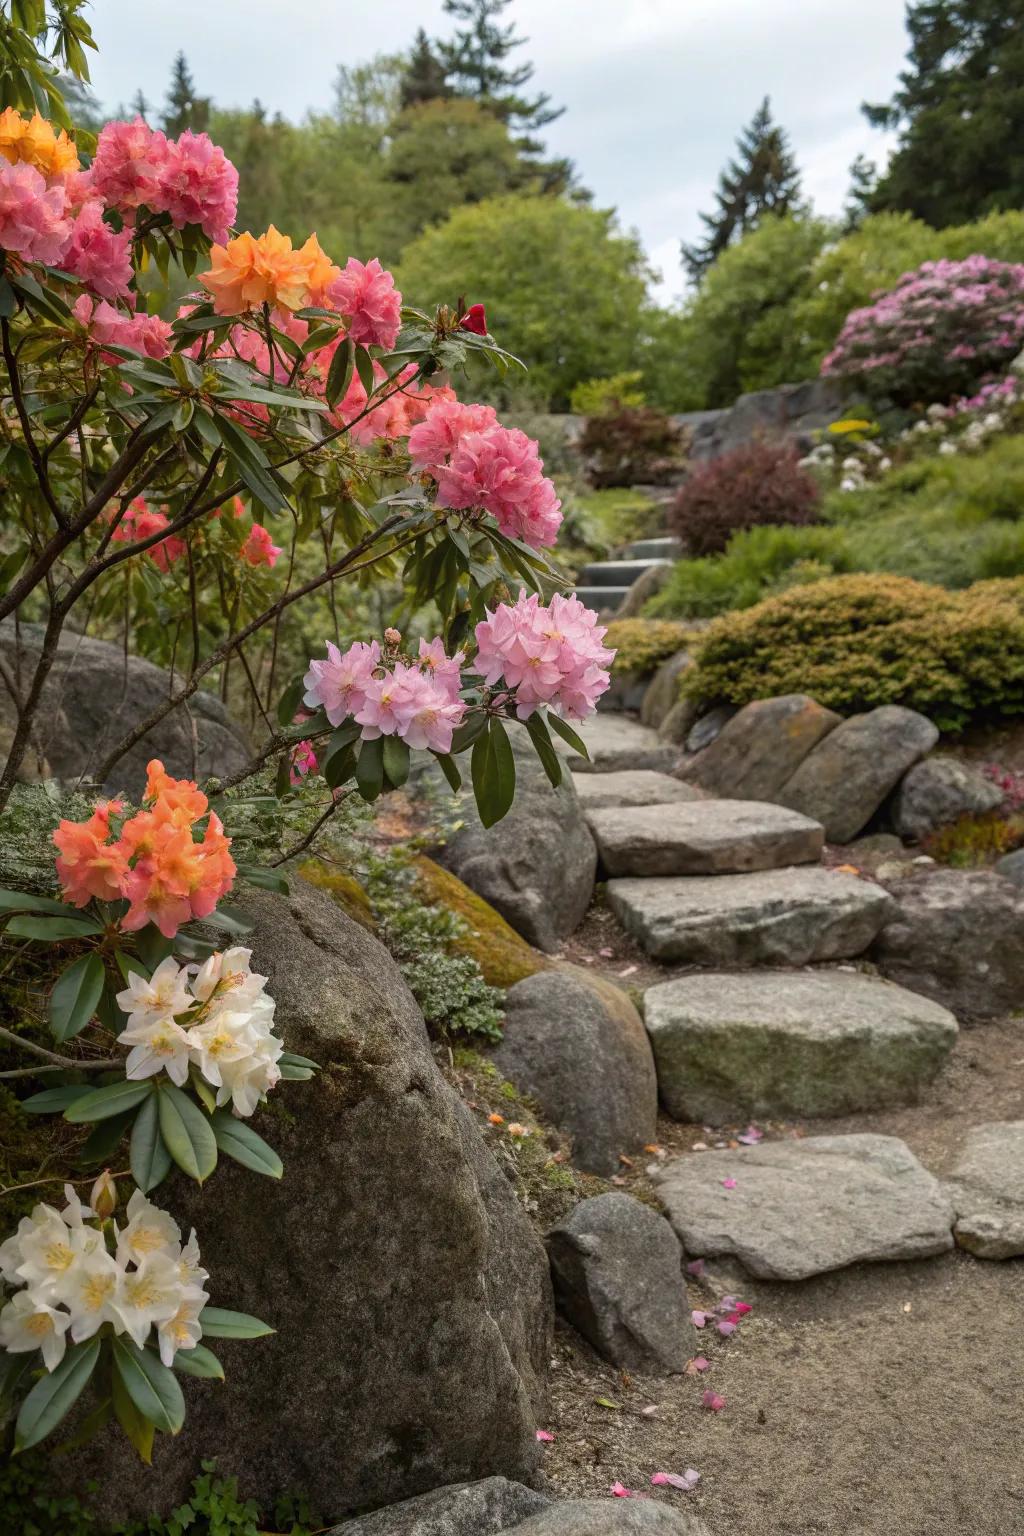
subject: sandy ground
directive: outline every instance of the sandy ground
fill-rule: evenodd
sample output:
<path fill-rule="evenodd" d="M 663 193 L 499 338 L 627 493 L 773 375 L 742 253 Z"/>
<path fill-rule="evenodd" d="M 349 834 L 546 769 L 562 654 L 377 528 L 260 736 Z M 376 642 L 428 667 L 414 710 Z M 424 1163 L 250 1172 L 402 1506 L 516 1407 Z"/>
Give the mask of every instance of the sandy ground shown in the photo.
<path fill-rule="evenodd" d="M 701 1376 L 632 1380 L 602 1361 L 565 1326 L 556 1342 L 546 1467 L 555 1496 L 606 1495 L 614 1482 L 703 1515 L 713 1536 L 1012 1536 L 1024 1532 L 1024 1262 L 986 1263 L 957 1252 L 940 1259 L 854 1268 L 792 1285 L 753 1282 L 733 1267 L 716 1263 L 690 1290 L 694 1307 L 730 1291 L 754 1306 L 730 1340 L 694 1330 L 693 1352 L 712 1361 Z M 966 1028 L 945 1071 L 919 1106 L 836 1120 L 764 1125 L 768 1138 L 867 1129 L 901 1136 L 934 1173 L 948 1169 L 967 1130 L 983 1121 L 1024 1117 L 1024 1018 Z M 627 986 L 643 988 L 668 974 L 645 960 L 597 905 L 569 947 L 568 959 L 587 961 Z M 658 1142 L 667 1155 L 707 1155 L 691 1149 L 696 1141 L 714 1145 L 742 1128 L 686 1126 L 662 1119 Z M 690 1494 L 650 1488 L 652 1472 L 698 1470 L 702 1480 Z M 643 1156 L 614 1182 L 645 1193 L 652 1156 Z M 726 1408 L 716 1415 L 700 1406 L 705 1386 L 725 1396 Z"/>

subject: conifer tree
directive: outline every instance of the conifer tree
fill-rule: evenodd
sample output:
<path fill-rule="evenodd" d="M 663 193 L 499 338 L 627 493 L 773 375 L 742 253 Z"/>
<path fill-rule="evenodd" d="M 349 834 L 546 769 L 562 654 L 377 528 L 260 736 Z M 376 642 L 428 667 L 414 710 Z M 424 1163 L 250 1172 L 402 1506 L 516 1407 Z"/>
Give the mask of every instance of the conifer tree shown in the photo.
<path fill-rule="evenodd" d="M 558 118 L 565 108 L 551 108 L 549 95 L 542 93 L 531 99 L 521 93 L 534 74 L 534 67 L 529 61 L 517 65 L 511 62 L 512 56 L 528 40 L 517 36 L 514 23 L 501 25 L 498 19 L 511 0 L 444 0 L 445 13 L 467 24 L 455 32 L 454 38 L 437 46 L 441 60 L 458 93 L 478 99 L 504 121 L 526 133 L 533 132 Z"/>
<path fill-rule="evenodd" d="M 166 106 L 161 117 L 161 127 L 167 135 L 178 136 L 187 129 L 197 132 L 205 131 L 208 126 L 211 108 L 211 100 L 197 95 L 192 77 L 184 53 L 179 51 L 173 64 L 171 82 L 166 99 Z"/>
<path fill-rule="evenodd" d="M 862 107 L 871 125 L 899 131 L 899 145 L 871 198 L 871 211 L 906 211 L 936 227 L 971 222 L 991 211 L 1024 208 L 1024 0 L 912 0 L 907 8 L 908 58 L 896 92 L 888 104 Z"/>
<path fill-rule="evenodd" d="M 783 214 L 798 211 L 801 205 L 800 176 L 784 130 L 772 120 L 769 97 L 765 97 L 755 116 L 737 140 L 737 154 L 721 174 L 715 197 L 718 206 L 713 213 L 699 215 L 705 227 L 704 239 L 682 247 L 683 262 L 692 280 L 698 284 L 719 255 L 732 243 L 753 228 L 765 213 Z"/>
<path fill-rule="evenodd" d="M 431 43 L 423 27 L 418 30 L 401 86 L 401 103 L 403 108 L 419 105 L 429 101 L 450 98 L 454 93 L 448 82 L 445 67 Z"/>

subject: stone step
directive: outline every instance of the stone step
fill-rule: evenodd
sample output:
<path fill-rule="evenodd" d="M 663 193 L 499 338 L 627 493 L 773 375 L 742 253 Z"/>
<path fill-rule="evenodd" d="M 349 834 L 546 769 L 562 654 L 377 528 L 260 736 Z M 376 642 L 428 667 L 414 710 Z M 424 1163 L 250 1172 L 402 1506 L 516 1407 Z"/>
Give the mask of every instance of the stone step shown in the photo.
<path fill-rule="evenodd" d="M 585 606 L 599 612 L 614 612 L 618 610 L 630 590 L 628 586 L 615 587 L 609 586 L 588 586 L 582 585 L 574 588 L 574 594 Z"/>
<path fill-rule="evenodd" d="M 1002 1260 L 1024 1255 L 1024 1121 L 988 1123 L 974 1128 L 968 1133 L 955 1165 L 947 1177 L 945 1187 L 956 1212 L 955 1238 L 958 1245 L 982 1259 Z"/>
<path fill-rule="evenodd" d="M 615 807 L 660 805 L 695 801 L 703 798 L 702 792 L 666 773 L 645 769 L 625 769 L 617 771 L 594 773 L 573 773 L 578 800 L 585 810 Z"/>
<path fill-rule="evenodd" d="M 649 988 L 644 997 L 645 1021 L 655 1054 L 661 1100 L 670 1114 L 678 1120 L 718 1124 L 754 1117 L 780 1118 L 842 1114 L 916 1102 L 945 1061 L 958 1035 L 957 1019 L 941 1005 L 878 978 L 850 970 L 712 972 L 690 975 Z"/>
<path fill-rule="evenodd" d="M 824 833 L 819 823 L 785 808 L 762 802 L 706 799 L 688 804 L 600 809 L 588 813 L 588 823 L 595 838 L 604 871 L 607 877 L 730 874 L 818 861 L 823 845 Z"/>
<path fill-rule="evenodd" d="M 636 719 L 624 714 L 598 713 L 573 728 L 587 745 L 591 757 L 585 759 L 552 732 L 555 747 L 568 761 L 574 775 L 586 773 L 601 773 L 629 769 L 644 769 L 667 772 L 674 768 L 681 755 L 680 748 L 662 740 L 654 730 L 640 724 Z"/>
<path fill-rule="evenodd" d="M 682 541 L 672 536 L 664 536 L 635 541 L 626 546 L 622 552 L 622 557 L 632 559 L 677 561 L 684 553 Z"/>
<path fill-rule="evenodd" d="M 902 1141 L 889 1136 L 858 1134 L 765 1143 L 751 1148 L 690 1154 L 667 1163 L 654 1177 L 671 1222 L 690 1257 L 735 1256 L 755 1277 L 785 1281 L 798 1280 L 858 1263 L 915 1259 L 945 1252 L 952 1248 L 953 1209 L 936 1179 L 924 1169 Z"/>
<path fill-rule="evenodd" d="M 896 902 L 882 887 L 853 875 L 806 866 L 728 875 L 612 879 L 607 886 L 610 905 L 625 929 L 658 961 L 713 966 L 805 965 L 811 962 L 851 958 L 864 952 L 896 909 Z M 594 808 L 595 802 L 583 800 L 586 809 Z M 606 777 L 632 778 L 640 775 L 615 775 Z"/>
<path fill-rule="evenodd" d="M 609 586 L 614 587 L 629 586 L 648 570 L 652 568 L 670 565 L 670 561 L 662 559 L 640 559 L 636 560 L 612 560 L 593 563 L 584 567 L 578 574 L 578 581 L 587 586 L 604 587 Z"/>

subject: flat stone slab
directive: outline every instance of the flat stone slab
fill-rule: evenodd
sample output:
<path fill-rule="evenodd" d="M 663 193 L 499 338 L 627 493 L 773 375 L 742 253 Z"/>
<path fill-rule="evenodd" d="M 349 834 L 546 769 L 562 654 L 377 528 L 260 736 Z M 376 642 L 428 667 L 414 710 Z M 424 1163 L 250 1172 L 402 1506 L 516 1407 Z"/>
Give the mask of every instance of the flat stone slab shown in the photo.
<path fill-rule="evenodd" d="M 573 777 L 578 799 L 585 812 L 612 807 L 631 807 L 694 802 L 705 798 L 700 790 L 665 773 L 647 769 L 625 770 L 597 773 L 574 773 Z"/>
<path fill-rule="evenodd" d="M 893 899 L 882 887 L 853 875 L 810 866 L 731 875 L 614 879 L 608 883 L 608 901 L 622 924 L 654 959 L 715 966 L 803 965 L 813 961 L 851 958 L 865 951 L 897 907 Z"/>
<path fill-rule="evenodd" d="M 702 973 L 650 987 L 644 997 L 645 1020 L 654 1051 L 661 1100 L 674 1119 L 722 1124 L 749 1116 L 780 1117 L 839 1114 L 915 1102 L 947 1058 L 958 1033 L 956 1018 L 939 1004 L 869 975 L 837 970 L 801 972 Z"/>
<path fill-rule="evenodd" d="M 655 1179 L 670 1220 L 690 1257 L 736 1256 L 754 1277 L 776 1280 L 799 1280 L 857 1263 L 905 1260 L 941 1254 L 953 1248 L 953 1208 L 938 1182 L 899 1139 L 869 1133 L 760 1144 L 751 1148 L 690 1154 L 666 1164 Z"/>
<path fill-rule="evenodd" d="M 675 1508 L 651 1499 L 615 1499 L 570 1500 L 563 1503 L 553 1503 L 545 1510 L 509 1530 L 508 1536 L 710 1536 L 708 1528 L 700 1517 L 688 1510 Z"/>
<path fill-rule="evenodd" d="M 998 1260 L 1024 1255 L 1024 1121 L 987 1123 L 970 1132 L 955 1166 L 945 1182 L 945 1189 L 953 1204 L 957 1217 L 954 1233 L 957 1244 L 980 1258 Z"/>
<path fill-rule="evenodd" d="M 721 799 L 666 806 L 611 808 L 590 811 L 588 819 L 605 873 L 610 877 L 727 874 L 818 862 L 825 836 L 821 825 L 796 812 L 768 803 Z"/>
<path fill-rule="evenodd" d="M 335 1527 L 327 1536 L 492 1536 L 506 1531 L 547 1508 L 550 1500 L 519 1483 L 495 1476 L 476 1482 L 445 1486 Z"/>
<path fill-rule="evenodd" d="M 552 732 L 556 749 L 568 758 L 574 774 L 616 771 L 626 769 L 649 769 L 668 772 L 674 768 L 680 757 L 679 749 L 661 739 L 655 731 L 629 716 L 610 713 L 597 713 L 581 724 L 572 727 L 587 745 L 591 758 L 585 759 Z"/>

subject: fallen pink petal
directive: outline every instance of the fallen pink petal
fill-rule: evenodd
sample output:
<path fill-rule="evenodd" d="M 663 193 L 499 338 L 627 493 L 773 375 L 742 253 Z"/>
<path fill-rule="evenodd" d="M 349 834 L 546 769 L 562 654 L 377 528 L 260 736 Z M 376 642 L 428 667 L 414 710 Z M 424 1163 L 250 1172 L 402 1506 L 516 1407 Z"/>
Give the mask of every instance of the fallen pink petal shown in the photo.
<path fill-rule="evenodd" d="M 699 1278 L 703 1276 L 705 1268 L 705 1261 L 702 1257 L 698 1259 L 688 1262 L 686 1266 L 686 1271 L 695 1278 Z"/>
<path fill-rule="evenodd" d="M 763 1139 L 764 1132 L 751 1124 L 745 1132 L 739 1135 L 737 1139 L 741 1143 L 745 1145 L 755 1145 Z"/>
<path fill-rule="evenodd" d="M 704 1393 L 702 1399 L 702 1404 L 705 1408 L 714 1413 L 718 1413 L 722 1411 L 726 1405 L 726 1401 L 724 1397 L 707 1388 Z"/>
<path fill-rule="evenodd" d="M 717 1331 L 723 1336 L 727 1337 L 736 1331 L 737 1325 L 735 1321 L 727 1320 L 722 1320 L 717 1323 Z"/>
<path fill-rule="evenodd" d="M 653 1486 L 668 1486 L 680 1491 L 689 1492 L 695 1487 L 700 1478 L 700 1473 L 689 1467 L 683 1474 L 660 1472 L 653 1474 L 650 1480 Z"/>
<path fill-rule="evenodd" d="M 707 1320 L 707 1315 L 704 1311 L 696 1310 L 691 1310 L 691 1321 L 694 1326 L 698 1328 L 705 1327 Z"/>
<path fill-rule="evenodd" d="M 549 1443 L 555 1440 L 554 1434 L 545 1430 L 539 1429 L 536 1432 L 536 1440 L 539 1442 Z"/>
<path fill-rule="evenodd" d="M 633 1491 L 628 1489 L 621 1482 L 617 1481 L 611 1485 L 610 1491 L 613 1496 L 620 1498 L 634 1498 L 639 1496 Z"/>
<path fill-rule="evenodd" d="M 727 1178 L 721 1181 L 723 1187 L 727 1189 L 735 1189 L 737 1186 L 737 1180 L 734 1178 Z"/>

